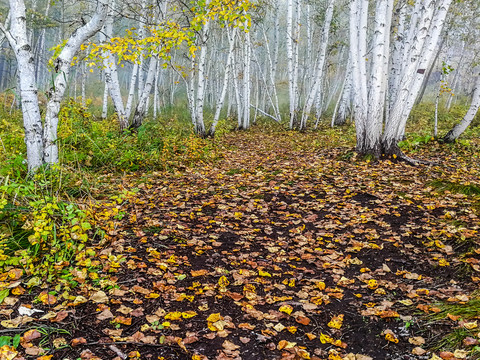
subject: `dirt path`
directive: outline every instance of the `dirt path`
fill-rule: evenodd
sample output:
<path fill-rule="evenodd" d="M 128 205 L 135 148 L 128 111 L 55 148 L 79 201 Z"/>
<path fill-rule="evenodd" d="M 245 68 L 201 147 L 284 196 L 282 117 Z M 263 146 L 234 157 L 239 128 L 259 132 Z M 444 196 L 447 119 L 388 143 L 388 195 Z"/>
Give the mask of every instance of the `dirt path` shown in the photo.
<path fill-rule="evenodd" d="M 145 359 L 241 359 L 245 360 L 296 359 L 431 359 L 432 353 L 422 354 L 462 320 L 451 318 L 430 325 L 424 315 L 439 313 L 444 309 L 439 303 L 461 304 L 469 301 L 478 284 L 479 274 L 470 268 L 480 260 L 477 214 L 470 205 L 471 197 L 452 193 L 437 193 L 429 184 L 446 168 L 416 168 L 403 164 L 344 161 L 340 150 L 309 151 L 301 139 L 296 144 L 287 137 L 240 133 L 228 139 L 230 148 L 221 162 L 174 174 L 150 174 L 140 182 L 130 176 L 124 183 L 138 190 L 120 210 L 124 218 L 109 225 L 110 247 L 101 251 L 99 258 L 111 264 L 104 269 L 114 278 L 106 298 L 76 306 L 67 327 L 71 338 L 85 338 L 86 344 L 55 351 L 54 358 L 97 357 L 107 359 L 125 355 Z M 458 257 L 469 250 L 471 255 Z"/>

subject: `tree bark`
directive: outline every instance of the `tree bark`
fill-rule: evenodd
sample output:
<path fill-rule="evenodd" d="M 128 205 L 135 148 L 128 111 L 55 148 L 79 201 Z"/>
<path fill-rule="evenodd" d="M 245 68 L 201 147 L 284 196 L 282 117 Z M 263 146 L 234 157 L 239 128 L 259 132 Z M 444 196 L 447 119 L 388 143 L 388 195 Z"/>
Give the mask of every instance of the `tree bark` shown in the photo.
<path fill-rule="evenodd" d="M 44 126 L 44 162 L 50 164 L 58 163 L 58 150 L 57 139 L 58 117 L 60 109 L 60 104 L 67 86 L 67 81 L 72 60 L 82 44 L 101 29 L 107 17 L 109 0 L 98 0 L 95 13 L 88 23 L 75 31 L 71 36 L 63 49 L 55 60 L 54 64 L 55 74 L 54 86 L 49 90 L 50 98 L 47 104 L 47 108 Z"/>
<path fill-rule="evenodd" d="M 464 117 L 461 122 L 457 124 L 444 136 L 443 141 L 447 143 L 451 143 L 455 142 L 462 133 L 466 130 L 473 120 L 479 109 L 480 105 L 480 75 L 477 77 L 475 87 L 473 93 L 472 101 L 469 109 Z"/>

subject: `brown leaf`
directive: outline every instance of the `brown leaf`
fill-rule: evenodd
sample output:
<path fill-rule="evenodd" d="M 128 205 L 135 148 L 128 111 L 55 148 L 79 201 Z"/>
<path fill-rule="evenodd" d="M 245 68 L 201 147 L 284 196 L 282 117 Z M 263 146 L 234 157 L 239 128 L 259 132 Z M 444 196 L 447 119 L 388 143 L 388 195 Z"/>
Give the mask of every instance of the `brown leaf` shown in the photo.
<path fill-rule="evenodd" d="M 296 322 L 306 326 L 309 325 L 310 321 L 310 319 L 304 316 L 299 316 L 296 318 Z"/>
<path fill-rule="evenodd" d="M 64 319 L 68 317 L 69 313 L 66 311 L 63 310 L 58 313 L 57 314 L 55 318 L 49 320 L 52 322 L 59 322 L 64 320 Z"/>
<path fill-rule="evenodd" d="M 131 325 L 132 321 L 132 318 L 128 318 L 121 316 L 117 316 L 113 321 L 113 322 L 126 325 L 128 326 Z"/>
<path fill-rule="evenodd" d="M 129 307 L 122 305 L 116 310 L 116 311 L 121 313 L 125 315 L 129 315 L 132 311 L 133 309 Z"/>
<path fill-rule="evenodd" d="M 108 309 L 103 310 L 101 313 L 97 315 L 97 319 L 101 321 L 102 320 L 104 320 L 114 318 L 114 316 L 112 312 Z"/>
<path fill-rule="evenodd" d="M 45 305 L 53 305 L 57 302 L 57 298 L 53 295 L 48 293 L 44 291 L 39 294 L 38 299 Z"/>
<path fill-rule="evenodd" d="M 39 333 L 36 329 L 32 329 L 27 331 L 23 334 L 22 341 L 27 343 L 39 338 L 42 336 L 40 332 Z"/>
<path fill-rule="evenodd" d="M 445 359 L 443 360 L 447 360 L 454 359 L 455 357 L 453 353 L 448 351 L 441 351 L 439 354 L 440 358 Z"/>
<path fill-rule="evenodd" d="M 241 347 L 237 345 L 232 342 L 225 340 L 222 345 L 223 348 L 227 350 L 235 350 L 240 348 Z"/>
<path fill-rule="evenodd" d="M 412 349 L 412 354 L 420 356 L 426 354 L 424 353 L 428 352 L 420 347 L 414 347 L 416 348 Z"/>
<path fill-rule="evenodd" d="M 421 345 L 425 344 L 425 339 L 422 337 L 418 336 L 416 337 L 412 337 L 408 339 L 408 342 L 413 345 Z"/>
<path fill-rule="evenodd" d="M 72 339 L 71 344 L 72 347 L 75 347 L 80 345 L 88 343 L 87 342 L 87 340 L 85 338 L 82 337 L 78 338 Z"/>
<path fill-rule="evenodd" d="M 189 336 L 183 339 L 183 343 L 186 345 L 193 343 L 198 341 L 200 339 L 197 336 L 193 335 L 191 336 Z"/>
<path fill-rule="evenodd" d="M 107 295 L 103 291 L 99 291 L 95 293 L 90 297 L 90 300 L 96 303 L 108 303 L 109 299 Z"/>
<path fill-rule="evenodd" d="M 480 343 L 478 339 L 475 339 L 471 337 L 465 337 L 467 338 L 463 339 L 463 344 L 466 346 L 471 346 L 478 345 Z"/>
<path fill-rule="evenodd" d="M 200 270 L 192 270 L 191 272 L 191 276 L 194 277 L 204 276 L 204 275 L 208 274 L 208 270 L 202 269 Z"/>

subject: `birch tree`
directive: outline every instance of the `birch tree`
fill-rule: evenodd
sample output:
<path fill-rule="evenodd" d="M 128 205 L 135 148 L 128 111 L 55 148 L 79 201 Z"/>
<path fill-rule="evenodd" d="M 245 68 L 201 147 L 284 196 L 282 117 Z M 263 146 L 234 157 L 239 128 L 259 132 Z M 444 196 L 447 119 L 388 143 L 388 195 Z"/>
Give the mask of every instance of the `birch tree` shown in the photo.
<path fill-rule="evenodd" d="M 54 82 L 48 93 L 48 99 L 46 114 L 42 130 L 42 121 L 39 106 L 37 86 L 35 78 L 35 63 L 31 45 L 28 39 L 28 31 L 26 21 L 26 8 L 23 0 L 9 0 L 11 17 L 10 27 L 7 31 L 6 26 L 0 25 L 0 29 L 4 34 L 14 51 L 18 66 L 18 76 L 25 133 L 25 140 L 27 151 L 28 171 L 34 171 L 45 163 L 54 164 L 58 162 L 58 146 L 57 141 L 58 115 L 60 108 L 60 104 L 66 89 L 70 67 L 75 55 L 85 41 L 99 31 L 105 21 L 108 9 L 108 0 L 98 0 L 95 12 L 91 19 L 84 25 L 73 32 L 53 61 Z"/>
<path fill-rule="evenodd" d="M 316 69 L 314 76 L 313 84 L 308 94 L 303 110 L 301 121 L 299 127 L 302 130 L 306 128 L 307 122 L 310 112 L 315 100 L 319 95 L 321 84 L 323 83 L 324 71 L 327 54 L 327 49 L 329 38 L 330 26 L 332 21 L 334 6 L 336 0 L 329 0 L 325 16 L 322 33 L 320 49 L 317 60 Z"/>
<path fill-rule="evenodd" d="M 475 117 L 479 109 L 480 105 L 480 75 L 477 70 L 476 82 L 473 90 L 473 94 L 471 104 L 469 109 L 463 118 L 462 121 L 457 124 L 444 136 L 443 141 L 447 143 L 451 143 L 456 141 L 461 134 L 466 130 L 471 123 Z"/>
<path fill-rule="evenodd" d="M 405 46 L 404 51 L 409 58 L 406 65 L 403 70 L 400 82 L 396 91 L 396 96 L 388 115 L 383 137 L 382 136 L 383 149 L 386 154 L 395 154 L 399 153 L 397 142 L 403 135 L 407 121 L 416 99 L 419 93 L 424 79 L 426 70 L 430 67 L 434 56 L 445 21 L 446 15 L 453 0 L 422 0 L 423 6 L 419 14 L 413 13 L 412 17 L 418 16 L 417 30 L 411 44 Z"/>
<path fill-rule="evenodd" d="M 299 92 L 298 85 L 298 56 L 299 34 L 299 28 L 300 0 L 287 0 L 287 30 L 286 34 L 287 52 L 289 93 L 289 110 L 290 128 L 292 129 L 296 126 L 298 109 Z"/>

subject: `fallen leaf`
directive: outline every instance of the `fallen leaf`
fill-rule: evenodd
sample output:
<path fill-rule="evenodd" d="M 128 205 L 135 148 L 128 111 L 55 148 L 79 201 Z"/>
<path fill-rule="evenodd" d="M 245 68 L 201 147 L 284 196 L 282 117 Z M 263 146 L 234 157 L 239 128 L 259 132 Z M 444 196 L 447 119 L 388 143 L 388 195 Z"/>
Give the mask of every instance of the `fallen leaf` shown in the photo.
<path fill-rule="evenodd" d="M 97 291 L 97 292 L 93 294 L 89 299 L 95 303 L 108 303 L 109 299 L 105 292 L 101 291 Z"/>
<path fill-rule="evenodd" d="M 222 345 L 223 348 L 230 351 L 235 350 L 240 348 L 241 347 L 237 345 L 232 342 L 225 340 Z"/>
<path fill-rule="evenodd" d="M 114 318 L 114 316 L 112 312 L 108 309 L 105 309 L 105 310 L 98 314 L 96 318 L 99 320 L 104 320 Z"/>
<path fill-rule="evenodd" d="M 419 337 L 412 337 L 408 339 L 408 342 L 413 345 L 421 345 L 425 344 L 425 339 L 423 337 L 417 336 Z"/>
<path fill-rule="evenodd" d="M 81 337 L 79 338 L 72 339 L 71 344 L 72 347 L 74 347 L 88 343 L 87 342 L 87 340 L 85 338 Z"/>

